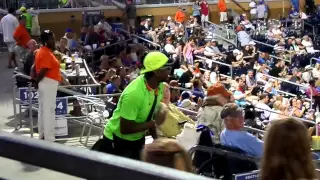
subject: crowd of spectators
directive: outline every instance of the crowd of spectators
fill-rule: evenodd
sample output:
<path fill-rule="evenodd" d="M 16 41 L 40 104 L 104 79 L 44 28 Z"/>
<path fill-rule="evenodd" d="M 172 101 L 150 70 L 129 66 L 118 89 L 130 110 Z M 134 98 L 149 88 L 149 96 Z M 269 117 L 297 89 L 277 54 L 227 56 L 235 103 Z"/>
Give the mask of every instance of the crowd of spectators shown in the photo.
<path fill-rule="evenodd" d="M 265 44 L 273 41 L 272 48 L 259 45 L 251 32 L 256 26 L 244 13 L 240 18 L 239 24 L 234 30 L 237 34 L 239 44 L 228 46 L 220 40 L 207 37 L 208 32 L 204 29 L 206 20 L 205 14 L 197 12 L 205 5 L 195 1 L 193 15 L 188 18 L 184 16 L 183 9 L 179 8 L 174 18 L 170 16 L 161 20 L 159 25 L 153 25 L 151 19 L 143 19 L 137 27 L 129 23 L 135 37 L 126 31 L 117 31 L 103 18 L 95 25 L 82 27 L 79 37 L 73 30 L 68 29 L 57 45 L 54 53 L 61 64 L 66 64 L 65 55 L 73 58 L 76 51 L 86 59 L 95 75 L 95 80 L 99 82 L 101 86 L 91 91 L 96 94 L 112 94 L 121 93 L 129 83 L 138 77 L 144 65 L 143 59 L 148 52 L 155 50 L 162 51 L 173 63 L 169 79 L 165 86 L 163 103 L 168 109 L 166 119 L 157 131 L 160 135 L 170 138 L 176 138 L 180 144 L 170 140 L 157 140 L 150 145 L 146 146 L 142 154 L 144 161 L 171 167 L 186 171 L 192 172 L 191 164 L 183 148 L 195 145 L 198 137 L 196 129 L 197 125 L 206 125 L 212 132 L 214 143 L 237 148 L 247 155 L 263 158 L 262 177 L 272 174 L 273 167 L 269 167 L 266 159 L 273 156 L 272 151 L 278 156 L 281 148 L 271 149 L 272 144 L 270 138 L 278 138 L 284 141 L 290 139 L 286 147 L 288 151 L 298 143 L 305 145 L 308 138 L 315 130 L 307 135 L 307 128 L 316 129 L 307 121 L 316 122 L 316 110 L 320 105 L 319 91 L 320 81 L 320 63 L 302 62 L 301 57 L 309 57 L 317 55 L 317 51 L 313 46 L 312 39 L 307 35 L 300 37 L 288 36 L 286 29 L 282 26 L 267 25 L 269 30 L 263 36 Z M 249 104 L 254 106 L 258 110 L 263 112 L 257 118 L 268 127 L 267 139 L 265 143 L 253 135 L 242 130 L 246 119 L 240 107 L 245 107 Z M 315 168 L 307 161 L 297 160 L 297 166 L 307 171 L 300 174 L 293 171 L 276 172 L 275 179 L 289 179 L 293 176 L 297 178 L 315 179 L 315 174 L 311 172 Z M 37 44 L 35 40 L 31 40 L 27 43 L 23 41 L 24 47 L 29 49 L 21 69 L 24 73 L 29 74 L 33 62 Z M 298 156 L 311 155 L 310 148 L 302 147 L 298 150 L 283 156 L 287 159 L 277 163 L 277 168 L 288 165 L 285 160 Z M 177 152 L 185 165 L 177 164 L 169 158 L 164 161 L 159 158 L 159 152 L 174 156 Z M 110 116 L 118 101 L 118 97 L 114 97 L 109 101 L 112 105 Z M 306 120 L 304 125 L 286 117 L 290 116 Z M 300 132 L 295 135 L 288 135 L 293 128 Z M 251 19 L 257 13 L 251 5 Z M 263 19 L 267 17 L 258 14 L 257 19 Z M 75 83 L 64 78 L 66 84 Z M 77 115 L 81 115 L 81 110 L 75 110 Z M 25 19 L 21 16 L 20 21 L 23 25 Z M 61 65 L 62 75 L 66 66 Z M 281 133 L 281 127 L 288 132 Z M 301 163 L 309 163 L 305 168 Z M 225 14 L 221 14 L 223 22 Z M 294 138 L 301 135 L 302 139 Z M 281 142 L 276 145 L 281 147 Z M 191 129 L 192 133 L 186 132 Z"/>

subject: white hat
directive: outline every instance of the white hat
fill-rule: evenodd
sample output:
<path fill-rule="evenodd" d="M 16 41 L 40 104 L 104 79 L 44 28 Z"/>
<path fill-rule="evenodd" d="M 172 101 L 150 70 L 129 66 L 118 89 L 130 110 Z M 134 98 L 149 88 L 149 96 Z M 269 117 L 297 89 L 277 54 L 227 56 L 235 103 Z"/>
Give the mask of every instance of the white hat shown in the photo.
<path fill-rule="evenodd" d="M 312 68 L 311 65 L 307 65 L 305 68 L 305 72 L 306 71 L 314 69 Z"/>
<path fill-rule="evenodd" d="M 184 99 L 179 106 L 180 107 L 185 109 L 192 110 L 195 108 L 196 104 L 189 99 Z"/>
<path fill-rule="evenodd" d="M 172 20 L 171 16 L 168 16 L 167 20 L 170 20 L 168 21 Z"/>
<path fill-rule="evenodd" d="M 238 49 L 234 49 L 233 52 L 233 54 L 240 54 L 240 51 Z"/>

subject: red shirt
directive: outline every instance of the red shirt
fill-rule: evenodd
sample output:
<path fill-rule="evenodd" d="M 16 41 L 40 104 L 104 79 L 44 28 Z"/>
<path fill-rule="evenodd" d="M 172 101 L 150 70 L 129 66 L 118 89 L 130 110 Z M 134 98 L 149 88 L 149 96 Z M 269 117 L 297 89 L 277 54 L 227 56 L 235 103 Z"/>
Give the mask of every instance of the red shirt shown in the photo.
<path fill-rule="evenodd" d="M 207 2 L 201 2 L 200 6 L 201 10 L 201 14 L 207 16 L 209 13 L 209 6 Z"/>
<path fill-rule="evenodd" d="M 27 48 L 27 44 L 31 38 L 25 26 L 21 24 L 19 24 L 19 25 L 15 30 L 13 34 L 13 36 L 16 41 L 18 46 L 23 46 L 21 47 Z"/>

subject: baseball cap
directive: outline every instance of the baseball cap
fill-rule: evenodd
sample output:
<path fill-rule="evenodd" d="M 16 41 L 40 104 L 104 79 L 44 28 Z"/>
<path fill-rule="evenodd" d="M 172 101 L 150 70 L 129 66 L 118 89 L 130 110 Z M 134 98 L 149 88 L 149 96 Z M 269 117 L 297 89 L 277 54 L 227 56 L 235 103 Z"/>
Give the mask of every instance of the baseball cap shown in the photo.
<path fill-rule="evenodd" d="M 19 11 L 24 12 L 28 11 L 27 10 L 26 8 L 22 6 L 19 10 Z"/>
<path fill-rule="evenodd" d="M 148 53 L 144 59 L 143 63 L 144 67 L 142 71 L 141 70 L 141 74 L 143 74 L 147 72 L 151 72 L 159 69 L 166 65 L 169 59 L 168 58 L 166 55 L 158 51 L 154 51 L 149 53 Z"/>
<path fill-rule="evenodd" d="M 228 103 L 224 105 L 220 114 L 221 119 L 223 119 L 229 116 L 234 117 L 240 116 L 239 115 L 240 112 L 242 115 L 243 109 L 238 106 L 237 104 L 233 103 Z"/>
<path fill-rule="evenodd" d="M 215 84 L 211 86 L 207 89 L 207 96 L 212 96 L 216 95 L 221 94 L 223 97 L 228 98 L 232 95 L 232 93 L 226 89 L 223 85 L 224 84 L 218 83 Z"/>

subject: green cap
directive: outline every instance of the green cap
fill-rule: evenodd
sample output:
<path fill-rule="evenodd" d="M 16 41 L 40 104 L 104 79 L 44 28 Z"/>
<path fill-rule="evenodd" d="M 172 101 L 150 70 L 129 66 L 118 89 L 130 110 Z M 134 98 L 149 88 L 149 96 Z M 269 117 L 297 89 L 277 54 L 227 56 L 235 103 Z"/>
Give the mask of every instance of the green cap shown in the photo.
<path fill-rule="evenodd" d="M 144 67 L 142 71 L 141 70 L 141 74 L 143 74 L 147 72 L 151 72 L 159 69 L 163 67 L 168 61 L 168 57 L 164 54 L 158 51 L 155 51 L 148 53 L 144 59 L 143 66 L 144 64 Z"/>

